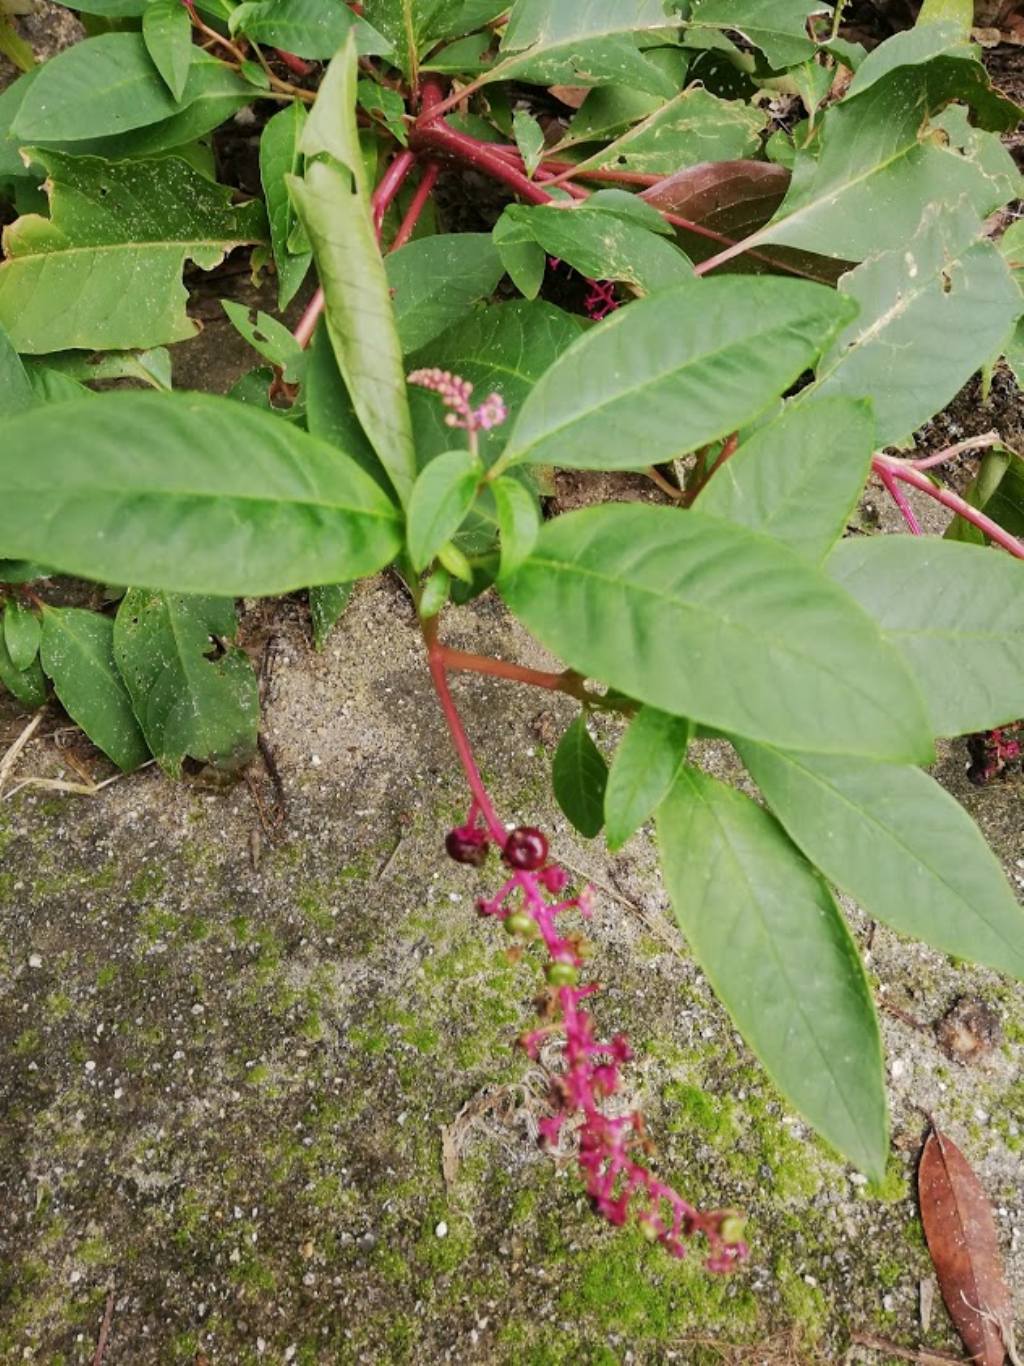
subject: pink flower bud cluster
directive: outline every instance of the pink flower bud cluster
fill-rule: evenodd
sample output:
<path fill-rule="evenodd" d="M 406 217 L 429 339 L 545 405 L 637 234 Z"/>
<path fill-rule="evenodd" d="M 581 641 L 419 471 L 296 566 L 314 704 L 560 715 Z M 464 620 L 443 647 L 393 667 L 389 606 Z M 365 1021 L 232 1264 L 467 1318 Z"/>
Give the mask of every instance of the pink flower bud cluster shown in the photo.
<path fill-rule="evenodd" d="M 570 881 L 566 870 L 547 861 L 538 867 L 518 867 L 494 896 L 477 901 L 479 914 L 501 920 L 510 932 L 541 939 L 549 957 L 546 973 L 549 986 L 543 1003 L 547 1021 L 523 1037 L 521 1044 L 530 1056 L 536 1058 L 542 1045 L 553 1038 L 564 1040 L 565 1069 L 552 1082 L 554 1113 L 540 1122 L 541 1138 L 555 1148 L 564 1130 L 571 1126 L 578 1144 L 578 1162 L 595 1209 L 612 1224 L 623 1225 L 631 1215 L 652 1241 L 658 1241 L 675 1257 L 686 1256 L 685 1239 L 703 1233 L 710 1248 L 705 1263 L 710 1271 L 727 1272 L 748 1255 L 742 1238 L 743 1220 L 732 1211 L 700 1212 L 654 1175 L 644 1161 L 652 1151 L 641 1113 L 609 1114 L 606 1103 L 620 1091 L 622 1065 L 633 1057 L 627 1038 L 619 1034 L 606 1043 L 595 1039 L 593 1020 L 580 1004 L 599 990 L 597 983 L 577 985 L 587 946 L 579 934 L 562 935 L 557 922 L 567 912 L 578 912 L 586 919 L 593 913 L 589 886 L 577 896 L 561 898 Z M 473 811 L 459 834 L 464 838 L 476 815 Z"/>
<path fill-rule="evenodd" d="M 975 785 L 984 786 L 998 776 L 1004 776 L 1024 760 L 1024 719 L 991 730 L 970 735 L 967 740 L 971 764 L 968 770 L 968 777 Z"/>
<path fill-rule="evenodd" d="M 495 392 L 490 394 L 480 406 L 473 408 L 471 401 L 474 387 L 470 382 L 448 371 L 434 367 L 413 371 L 408 376 L 408 382 L 437 393 L 444 405 L 451 410 L 445 418 L 446 426 L 471 431 L 490 430 L 506 420 L 508 412 L 501 395 Z"/>
<path fill-rule="evenodd" d="M 590 289 L 584 300 L 584 307 L 589 318 L 593 321 L 601 321 L 620 307 L 620 301 L 617 295 L 615 283 L 608 281 L 599 281 L 589 280 Z"/>

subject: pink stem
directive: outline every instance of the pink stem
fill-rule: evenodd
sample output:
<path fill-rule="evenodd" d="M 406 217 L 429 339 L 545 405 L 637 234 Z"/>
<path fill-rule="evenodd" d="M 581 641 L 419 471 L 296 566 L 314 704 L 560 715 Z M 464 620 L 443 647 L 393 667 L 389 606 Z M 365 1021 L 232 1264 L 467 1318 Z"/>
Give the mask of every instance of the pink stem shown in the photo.
<path fill-rule="evenodd" d="M 877 472 L 882 482 L 901 514 L 911 534 L 919 537 L 923 532 L 912 507 L 900 488 L 895 476 L 882 466 Z"/>
<path fill-rule="evenodd" d="M 496 845 L 504 850 L 508 833 L 496 813 L 477 767 L 471 746 L 450 692 L 443 655 L 428 630 L 427 635 L 429 669 L 444 716 L 470 791 Z"/>
<path fill-rule="evenodd" d="M 410 133 L 410 145 L 415 151 L 435 155 L 446 156 L 476 167 L 495 179 L 505 184 L 521 198 L 532 204 L 546 204 L 552 202 L 552 197 L 512 165 L 507 157 L 488 144 L 456 131 L 440 120 L 412 126 Z"/>
<path fill-rule="evenodd" d="M 275 52 L 278 57 L 291 72 L 300 77 L 308 76 L 314 69 L 313 65 L 292 53 L 276 48 Z"/>
<path fill-rule="evenodd" d="M 1017 558 L 1024 559 L 1024 544 L 979 510 L 973 507 L 963 498 L 947 489 L 937 487 L 923 474 L 905 462 L 878 455 L 873 459 L 873 468 L 880 476 L 883 469 L 903 482 L 911 485 L 951 510 L 979 529 L 995 543 L 999 545 Z"/>
<path fill-rule="evenodd" d="M 950 461 L 967 452 L 988 449 L 1001 444 L 1001 438 L 998 432 L 992 431 L 960 442 L 924 458 L 911 461 L 913 467 L 919 470 L 925 470 Z"/>
<path fill-rule="evenodd" d="M 375 231 L 379 242 L 383 227 L 383 222 L 389 207 L 397 196 L 415 164 L 416 159 L 414 153 L 405 149 L 393 160 L 377 186 L 372 198 L 372 213 Z"/>
<path fill-rule="evenodd" d="M 391 245 L 391 252 L 397 251 L 408 242 L 426 206 L 440 173 L 440 166 L 436 163 L 430 163 L 426 168 L 401 225 Z"/>
<path fill-rule="evenodd" d="M 325 298 L 322 287 L 318 287 L 295 329 L 293 334 L 300 347 L 305 348 L 309 343 L 315 330 L 317 322 L 324 308 Z"/>

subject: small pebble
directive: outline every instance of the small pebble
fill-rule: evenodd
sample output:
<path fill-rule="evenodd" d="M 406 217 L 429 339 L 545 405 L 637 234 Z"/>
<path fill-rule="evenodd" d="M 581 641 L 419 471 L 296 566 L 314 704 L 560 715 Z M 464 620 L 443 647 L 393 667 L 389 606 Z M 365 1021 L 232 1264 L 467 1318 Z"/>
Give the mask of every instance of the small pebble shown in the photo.
<path fill-rule="evenodd" d="M 41 955 L 37 953 L 32 953 L 28 959 L 28 964 L 30 968 L 37 969 L 41 968 L 43 961 Z"/>
<path fill-rule="evenodd" d="M 439 1238 L 443 1238 L 447 1236 L 448 1232 L 448 1227 L 446 1221 L 440 1221 L 435 1228 L 435 1235 Z"/>
<path fill-rule="evenodd" d="M 96 1062 L 92 1060 L 88 1060 L 85 1064 L 85 1068 L 86 1072 L 91 1073 L 95 1071 L 96 1067 Z"/>

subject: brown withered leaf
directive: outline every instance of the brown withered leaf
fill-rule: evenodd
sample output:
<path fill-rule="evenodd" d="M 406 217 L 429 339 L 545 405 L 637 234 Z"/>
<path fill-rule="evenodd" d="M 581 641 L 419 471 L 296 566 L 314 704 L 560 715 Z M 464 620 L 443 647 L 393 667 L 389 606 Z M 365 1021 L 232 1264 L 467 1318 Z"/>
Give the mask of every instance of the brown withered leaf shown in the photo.
<path fill-rule="evenodd" d="M 790 171 L 774 163 L 742 160 L 703 163 L 685 168 L 643 191 L 641 197 L 658 209 L 678 215 L 722 235 L 726 240 L 737 241 L 754 233 L 771 220 L 789 188 Z M 772 244 L 734 262 L 733 267 L 762 270 L 793 268 L 810 277 L 832 284 L 849 268 L 848 264 L 807 252 Z M 706 259 L 721 249 L 721 245 L 681 228 L 679 242 L 695 262 Z"/>
<path fill-rule="evenodd" d="M 1006 1338 L 1012 1315 L 1010 1296 L 1003 1269 L 992 1208 L 980 1182 L 957 1145 L 933 1127 L 924 1146 L 918 1173 L 918 1194 L 926 1241 L 947 1309 L 970 1356 L 980 1366 L 1003 1366 L 1006 1354 Z"/>

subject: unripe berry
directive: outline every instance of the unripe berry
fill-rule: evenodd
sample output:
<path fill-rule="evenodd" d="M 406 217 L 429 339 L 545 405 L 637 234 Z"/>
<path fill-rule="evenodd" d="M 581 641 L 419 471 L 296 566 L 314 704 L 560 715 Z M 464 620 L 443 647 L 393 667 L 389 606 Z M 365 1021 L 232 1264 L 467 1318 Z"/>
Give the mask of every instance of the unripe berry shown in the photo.
<path fill-rule="evenodd" d="M 533 918 L 525 912 L 519 911 L 512 913 L 504 919 L 504 930 L 510 935 L 518 935 L 531 936 L 535 931 L 536 927 Z"/>
<path fill-rule="evenodd" d="M 546 969 L 546 977 L 549 984 L 556 987 L 571 986 L 576 984 L 579 979 L 579 972 L 572 964 L 561 962 L 551 962 Z"/>
<path fill-rule="evenodd" d="M 548 841 L 541 831 L 532 827 L 517 827 L 508 835 L 503 854 L 504 861 L 512 868 L 523 871 L 534 871 L 542 866 L 548 856 Z"/>
<path fill-rule="evenodd" d="M 723 1218 L 719 1231 L 724 1242 L 728 1244 L 736 1244 L 742 1240 L 746 1229 L 746 1219 L 741 1215 L 733 1213 Z"/>
<path fill-rule="evenodd" d="M 454 861 L 480 867 L 486 859 L 489 847 L 487 837 L 483 831 L 459 826 L 449 831 L 445 840 L 445 847 L 448 854 Z"/>

